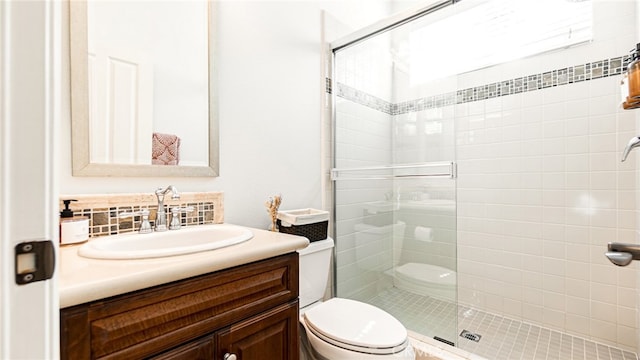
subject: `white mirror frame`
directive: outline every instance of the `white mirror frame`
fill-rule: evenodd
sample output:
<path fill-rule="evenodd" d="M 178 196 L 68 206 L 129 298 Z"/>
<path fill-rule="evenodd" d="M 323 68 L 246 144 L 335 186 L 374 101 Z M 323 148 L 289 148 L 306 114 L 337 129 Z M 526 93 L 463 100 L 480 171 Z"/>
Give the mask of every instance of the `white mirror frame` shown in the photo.
<path fill-rule="evenodd" d="M 111 164 L 90 163 L 89 107 L 88 66 L 87 7 L 86 0 L 71 0 L 69 4 L 70 60 L 71 88 L 71 130 L 72 152 L 72 176 L 118 177 L 215 177 L 219 175 L 219 135 L 216 85 L 215 42 L 213 18 L 213 4 L 209 3 L 208 25 L 209 50 L 209 166 L 203 166 Z"/>

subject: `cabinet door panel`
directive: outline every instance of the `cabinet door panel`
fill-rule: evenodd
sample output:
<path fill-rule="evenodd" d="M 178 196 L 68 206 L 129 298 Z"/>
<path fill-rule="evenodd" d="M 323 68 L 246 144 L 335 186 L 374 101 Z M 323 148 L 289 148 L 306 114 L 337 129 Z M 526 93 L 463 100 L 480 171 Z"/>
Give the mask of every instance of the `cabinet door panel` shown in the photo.
<path fill-rule="evenodd" d="M 238 360 L 291 359 L 297 360 L 299 356 L 298 333 L 298 300 L 281 306 L 233 325 L 217 333 L 216 337 L 217 359 L 223 359 L 225 354 L 235 354 Z"/>

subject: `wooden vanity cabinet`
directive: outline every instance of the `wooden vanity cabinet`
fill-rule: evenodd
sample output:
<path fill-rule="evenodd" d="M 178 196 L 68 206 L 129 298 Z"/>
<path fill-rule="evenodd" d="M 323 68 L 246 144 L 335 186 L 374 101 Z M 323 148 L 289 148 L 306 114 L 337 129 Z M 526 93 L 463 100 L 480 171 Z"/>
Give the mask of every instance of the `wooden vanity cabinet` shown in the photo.
<path fill-rule="evenodd" d="M 61 359 L 68 359 L 224 359 L 226 354 L 234 354 L 238 360 L 265 359 L 299 359 L 298 330 L 298 256 L 296 252 L 224 270 L 67 308 L 61 309 Z"/>

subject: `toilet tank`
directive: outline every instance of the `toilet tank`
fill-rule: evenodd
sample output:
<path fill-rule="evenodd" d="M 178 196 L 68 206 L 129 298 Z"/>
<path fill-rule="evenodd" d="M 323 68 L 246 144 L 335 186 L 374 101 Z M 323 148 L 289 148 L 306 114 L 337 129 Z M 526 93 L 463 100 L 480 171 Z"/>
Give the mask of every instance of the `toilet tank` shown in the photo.
<path fill-rule="evenodd" d="M 330 270 L 331 258 L 334 244 L 333 239 L 329 238 L 319 241 L 311 242 L 307 248 L 298 251 L 299 255 L 299 299 L 301 308 L 306 306 L 323 298 L 326 288 Z"/>

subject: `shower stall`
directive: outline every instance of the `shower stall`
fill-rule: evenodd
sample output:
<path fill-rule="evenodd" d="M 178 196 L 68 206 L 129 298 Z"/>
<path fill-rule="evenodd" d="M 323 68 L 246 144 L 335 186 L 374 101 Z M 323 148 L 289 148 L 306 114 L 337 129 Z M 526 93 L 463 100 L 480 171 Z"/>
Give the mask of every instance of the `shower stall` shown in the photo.
<path fill-rule="evenodd" d="M 435 339 L 491 359 L 550 358 L 636 359 L 638 331 L 638 266 L 614 267 L 604 256 L 608 241 L 636 242 L 636 161 L 619 162 L 619 152 L 629 138 L 636 135 L 636 114 L 620 109 L 620 81 L 637 37 L 636 1 L 583 1 L 551 0 L 519 2 L 501 0 L 435 2 L 393 17 L 332 43 L 332 125 L 333 235 L 336 239 L 334 294 L 373 304 L 396 316 L 415 337 Z"/>

